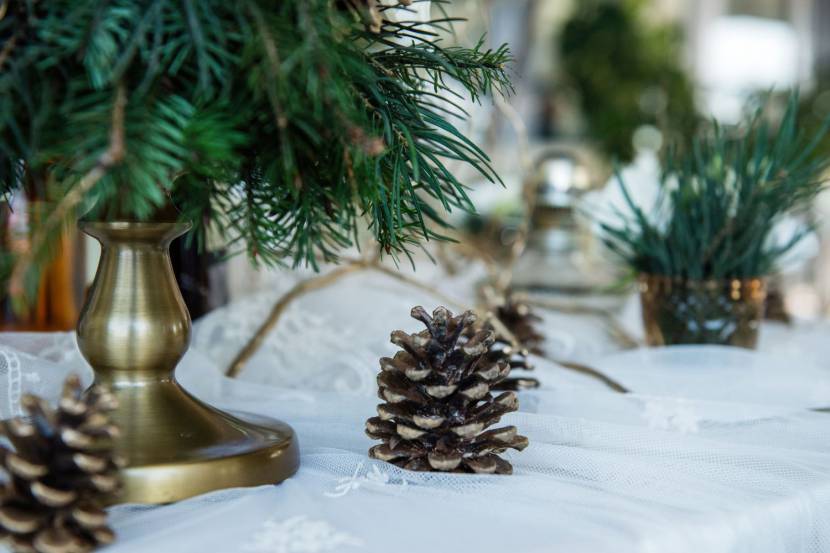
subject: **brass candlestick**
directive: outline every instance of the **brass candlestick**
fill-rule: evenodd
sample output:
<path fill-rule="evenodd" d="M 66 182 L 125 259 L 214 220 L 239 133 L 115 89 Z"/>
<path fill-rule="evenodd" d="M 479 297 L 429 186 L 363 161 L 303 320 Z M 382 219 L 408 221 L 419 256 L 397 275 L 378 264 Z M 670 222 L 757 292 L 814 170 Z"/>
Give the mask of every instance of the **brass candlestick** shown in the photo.
<path fill-rule="evenodd" d="M 175 379 L 174 368 L 188 348 L 191 335 L 191 321 L 173 274 L 168 251 L 171 241 L 188 230 L 190 224 L 170 222 L 82 222 L 80 228 L 102 244 L 102 254 L 95 279 L 80 317 L 77 334 L 80 350 L 94 369 L 96 382 L 110 386 L 119 401 L 119 406 L 113 417 L 122 430 L 115 450 L 127 459 L 123 491 L 115 500 L 119 502 L 166 503 L 220 488 L 276 483 L 292 475 L 299 466 L 298 444 L 293 430 L 283 422 L 241 414 L 227 414 L 204 404 L 186 392 Z"/>

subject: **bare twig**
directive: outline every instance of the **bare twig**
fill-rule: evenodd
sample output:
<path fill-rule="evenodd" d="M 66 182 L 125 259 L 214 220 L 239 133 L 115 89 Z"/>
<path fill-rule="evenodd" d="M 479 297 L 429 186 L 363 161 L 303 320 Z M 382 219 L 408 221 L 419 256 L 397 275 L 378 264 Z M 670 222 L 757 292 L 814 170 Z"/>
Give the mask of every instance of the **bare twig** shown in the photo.
<path fill-rule="evenodd" d="M 497 272 L 492 284 L 496 291 L 501 294 L 505 293 L 509 287 L 512 280 L 515 266 L 526 249 L 530 232 L 530 222 L 537 202 L 538 190 L 538 183 L 532 174 L 533 169 L 532 162 L 529 152 L 527 129 L 521 117 L 512 106 L 503 99 L 496 99 L 496 106 L 510 124 L 516 134 L 519 146 L 519 156 L 524 175 L 524 183 L 522 189 L 522 198 L 524 206 L 524 216 L 516 231 L 516 236 L 510 249 L 508 258 L 503 267 Z"/>
<path fill-rule="evenodd" d="M 442 302 L 462 310 L 466 310 L 470 308 L 463 303 L 446 295 L 434 287 L 394 270 L 384 266 L 377 262 L 371 262 L 366 265 L 366 268 L 381 273 L 415 288 L 417 288 L 432 295 Z"/>
<path fill-rule="evenodd" d="M 630 391 L 620 383 L 601 372 L 593 368 L 583 364 L 574 362 L 559 360 L 554 360 L 554 362 L 565 368 L 578 372 L 601 381 L 614 391 L 621 393 L 630 393 Z"/>
<path fill-rule="evenodd" d="M 517 141 L 517 148 L 521 167 L 526 173 L 532 171 L 533 167 L 533 163 L 529 145 L 528 130 L 523 118 L 513 106 L 503 97 L 499 95 L 495 95 L 494 100 L 496 107 L 509 123 L 515 133 Z"/>
<path fill-rule="evenodd" d="M 112 121 L 108 147 L 98 158 L 95 164 L 59 202 L 33 236 L 30 248 L 22 254 L 15 265 L 10 281 L 10 291 L 13 297 L 22 297 L 25 292 L 25 277 L 38 254 L 44 246 L 51 230 L 64 222 L 69 213 L 81 203 L 86 195 L 112 168 L 123 160 L 126 152 L 124 123 L 127 100 L 126 89 L 122 83 L 116 88 L 112 114 Z"/>

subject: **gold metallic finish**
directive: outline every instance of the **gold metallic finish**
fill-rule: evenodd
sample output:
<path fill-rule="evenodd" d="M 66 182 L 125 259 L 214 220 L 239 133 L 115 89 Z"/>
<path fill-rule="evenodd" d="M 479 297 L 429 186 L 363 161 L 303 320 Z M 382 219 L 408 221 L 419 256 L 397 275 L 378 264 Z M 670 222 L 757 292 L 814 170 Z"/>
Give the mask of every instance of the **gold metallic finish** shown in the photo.
<path fill-rule="evenodd" d="M 641 275 L 639 280 L 642 312 L 647 341 L 650 346 L 657 346 L 681 344 L 717 344 L 756 348 L 761 320 L 763 316 L 766 293 L 766 282 L 760 278 L 739 279 L 705 280 L 700 281 L 655 275 Z"/>
<path fill-rule="evenodd" d="M 119 400 L 119 407 L 113 415 L 122 432 L 116 447 L 129 463 L 123 472 L 124 488 L 115 502 L 166 503 L 220 488 L 276 483 L 292 475 L 299 466 L 298 444 L 292 428 L 278 421 L 242 414 L 227 414 L 204 404 L 186 392 L 175 379 L 174 370 L 190 344 L 191 322 L 173 274 L 168 251 L 170 242 L 190 228 L 186 223 L 82 222 L 81 229 L 101 242 L 102 254 L 96 276 L 80 318 L 77 333 L 80 350 L 94 369 L 96 383 L 108 385 Z"/>

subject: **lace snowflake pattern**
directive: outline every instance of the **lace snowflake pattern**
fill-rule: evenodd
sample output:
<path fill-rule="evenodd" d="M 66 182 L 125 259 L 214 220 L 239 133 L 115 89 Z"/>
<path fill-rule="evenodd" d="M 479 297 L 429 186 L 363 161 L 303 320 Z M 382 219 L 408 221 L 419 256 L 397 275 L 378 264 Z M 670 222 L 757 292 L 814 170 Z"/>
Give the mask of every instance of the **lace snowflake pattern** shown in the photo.
<path fill-rule="evenodd" d="M 344 496 L 365 486 L 376 487 L 381 487 L 394 486 L 400 492 L 404 491 L 407 487 L 408 483 L 406 479 L 401 477 L 393 477 L 387 472 L 380 470 L 377 464 L 372 464 L 370 469 L 363 474 L 364 462 L 360 462 L 351 476 L 338 479 L 333 491 L 328 492 L 324 492 L 324 495 L 331 498 L 339 498 Z"/>
<path fill-rule="evenodd" d="M 322 520 L 313 520 L 304 515 L 300 515 L 281 520 L 273 519 L 267 520 L 249 543 L 244 546 L 242 550 L 257 553 L 318 553 L 336 550 L 347 546 L 360 547 L 364 545 L 363 541 L 349 534 L 339 531 L 326 521 Z"/>
<path fill-rule="evenodd" d="M 643 419 L 647 421 L 649 428 L 678 432 L 684 434 L 698 433 L 700 424 L 703 419 L 690 401 L 680 398 L 669 398 L 663 399 L 653 398 L 645 401 L 642 414 Z"/>
<path fill-rule="evenodd" d="M 43 335 L 43 339 L 50 338 L 37 352 L 38 357 L 45 359 L 54 363 L 66 364 L 81 357 L 80 351 L 77 347 L 76 337 L 74 332 L 59 332 L 52 334 L 47 334 Z"/>

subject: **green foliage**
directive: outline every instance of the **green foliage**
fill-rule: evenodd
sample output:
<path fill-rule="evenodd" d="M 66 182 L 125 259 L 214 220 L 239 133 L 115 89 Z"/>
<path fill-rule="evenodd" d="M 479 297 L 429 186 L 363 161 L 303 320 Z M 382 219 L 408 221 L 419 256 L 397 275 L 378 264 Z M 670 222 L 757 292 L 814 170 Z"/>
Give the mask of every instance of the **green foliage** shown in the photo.
<path fill-rule="evenodd" d="M 765 118 L 763 104 L 742 125 L 730 132 L 714 123 L 712 131 L 699 134 L 685 154 L 668 154 L 657 205 L 652 213 L 646 213 L 636 205 L 621 178 L 620 184 L 632 213 L 620 215 L 621 225 L 603 225 L 606 244 L 636 272 L 692 279 L 746 278 L 766 276 L 775 270 L 776 262 L 800 240 L 809 229 L 804 227 L 783 244 L 770 239 L 773 228 L 785 215 L 807 211 L 815 196 L 823 189 L 822 172 L 827 168 L 828 158 L 816 154 L 816 148 L 830 127 L 830 119 L 814 134 L 808 134 L 798 127 L 798 94 L 791 93 L 785 113 L 775 130 Z"/>
<path fill-rule="evenodd" d="M 674 27 L 651 27 L 642 22 L 643 2 L 632 0 L 582 0 L 564 27 L 559 40 L 559 47 L 565 77 L 579 95 L 588 133 L 607 157 L 627 162 L 634 157 L 633 134 L 641 125 L 654 125 L 663 132 L 665 142 L 677 142 L 694 132 L 698 123 L 692 84 L 682 68 L 680 61 L 680 35 Z"/>
<path fill-rule="evenodd" d="M 461 89 L 474 99 L 511 90 L 505 69 L 511 58 L 507 49 L 444 47 L 437 31 L 452 21 L 447 18 L 426 22 L 385 20 L 380 33 L 367 31 L 352 3 L 335 0 L 236 1 L 215 0 L 11 0 L 0 26 L 0 191 L 7 196 L 20 186 L 19 168 L 54 181 L 49 199 L 56 207 L 97 167 L 119 129 L 115 121 L 119 90 L 127 92 L 123 126 L 125 153 L 67 214 L 72 218 L 89 209 L 88 217 L 128 217 L 146 220 L 172 197 L 186 219 L 193 220 L 201 237 L 206 221 L 258 262 L 278 263 L 287 258 L 297 264 L 336 259 L 337 251 L 353 243 L 358 219 L 365 218 L 378 241 L 388 253 L 407 253 L 419 241 L 440 236 L 434 229 L 443 225 L 441 210 L 472 209 L 463 184 L 446 168 L 447 159 L 467 162 L 492 181 L 498 181 L 485 154 L 458 131 L 452 122 L 464 113 L 451 101 Z"/>

